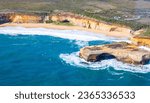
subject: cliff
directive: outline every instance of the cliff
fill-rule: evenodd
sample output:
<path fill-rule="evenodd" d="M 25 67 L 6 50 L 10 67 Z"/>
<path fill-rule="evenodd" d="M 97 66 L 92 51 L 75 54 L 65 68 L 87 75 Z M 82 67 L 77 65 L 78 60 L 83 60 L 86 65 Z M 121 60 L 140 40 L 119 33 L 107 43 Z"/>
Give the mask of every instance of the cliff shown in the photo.
<path fill-rule="evenodd" d="M 7 23 L 7 22 L 11 22 L 11 21 L 10 17 L 14 15 L 14 13 L 0 13 L 0 24 Z"/>
<path fill-rule="evenodd" d="M 46 16 L 42 15 L 30 14 L 14 13 L 0 13 L 0 21 L 1 25 L 3 23 L 9 23 L 7 22 L 14 23 L 43 23 L 44 20 Z"/>
<path fill-rule="evenodd" d="M 57 13 L 59 14 L 54 14 L 50 16 L 50 18 L 52 21 L 61 22 L 69 22 L 75 25 L 90 29 L 98 30 L 107 32 L 111 32 L 109 33 L 113 32 L 119 35 L 130 34 L 131 34 L 131 30 L 132 31 L 130 28 L 116 25 L 112 24 L 109 24 L 105 22 L 96 20 L 91 18 L 86 17 L 79 15 L 78 15 L 71 13 Z"/>
<path fill-rule="evenodd" d="M 116 43 L 104 45 L 90 46 L 85 47 L 81 49 L 80 50 L 80 54 L 79 52 L 80 57 L 86 60 L 87 61 L 93 62 L 100 61 L 104 59 L 110 59 L 114 58 L 120 61 L 132 64 L 144 64 L 148 63 L 148 62 L 150 59 L 150 52 L 145 50 L 139 49 L 136 45 L 123 42 L 119 42 L 121 43 Z"/>
<path fill-rule="evenodd" d="M 139 46 L 145 46 L 150 47 L 150 37 L 141 37 L 135 36 L 137 37 L 133 37 L 129 39 L 135 44 Z"/>
<path fill-rule="evenodd" d="M 113 25 L 114 24 L 109 24 L 105 22 L 96 20 L 91 18 L 85 17 L 84 16 L 71 13 L 67 12 L 61 12 L 63 13 L 58 13 L 43 15 L 44 14 L 39 15 L 23 14 L 16 13 L 6 14 L 3 16 L 0 15 L 0 20 L 4 23 L 8 22 L 17 23 L 43 23 L 47 21 L 62 22 L 69 22 L 74 25 L 79 26 L 90 29 L 102 31 L 110 33 L 115 33 L 117 35 L 130 35 L 132 30 L 129 28 L 121 26 Z"/>
<path fill-rule="evenodd" d="M 33 15 L 17 14 L 13 14 L 15 15 L 11 15 L 10 18 L 9 18 L 12 23 L 37 23 L 42 22 L 42 17 L 41 16 Z"/>

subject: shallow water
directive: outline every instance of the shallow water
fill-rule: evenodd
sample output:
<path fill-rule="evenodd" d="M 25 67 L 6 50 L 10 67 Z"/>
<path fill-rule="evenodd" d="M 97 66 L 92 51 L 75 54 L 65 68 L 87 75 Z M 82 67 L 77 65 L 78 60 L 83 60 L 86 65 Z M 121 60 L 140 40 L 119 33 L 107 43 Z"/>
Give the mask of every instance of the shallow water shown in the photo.
<path fill-rule="evenodd" d="M 97 45 L 108 44 L 113 42 L 124 41 L 131 42 L 123 38 L 122 40 L 111 37 L 109 37 L 102 35 L 94 34 L 89 32 L 73 30 L 55 30 L 39 28 L 28 28 L 28 29 L 20 27 L 4 27 L 0 29 L 0 85 L 13 85 L 17 86 L 28 85 L 34 86 L 35 85 L 50 86 L 54 85 L 55 86 L 80 86 L 84 85 L 88 86 L 117 85 L 124 85 L 122 86 L 131 85 L 150 85 L 150 64 L 142 66 L 138 66 L 126 64 L 119 62 L 114 59 L 108 60 L 104 60 L 100 62 L 95 63 L 87 62 L 77 56 L 80 48 L 90 45 Z"/>

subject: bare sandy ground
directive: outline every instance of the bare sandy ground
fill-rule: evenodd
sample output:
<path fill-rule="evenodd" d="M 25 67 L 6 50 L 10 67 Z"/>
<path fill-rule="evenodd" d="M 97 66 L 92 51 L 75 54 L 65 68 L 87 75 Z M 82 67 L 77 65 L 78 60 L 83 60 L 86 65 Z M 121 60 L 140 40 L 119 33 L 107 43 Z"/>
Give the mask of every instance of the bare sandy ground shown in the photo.
<path fill-rule="evenodd" d="M 91 32 L 95 33 L 102 34 L 109 36 L 118 37 L 116 38 L 121 38 L 126 37 L 127 38 L 131 37 L 131 34 L 129 34 L 121 32 L 122 33 L 118 32 L 112 32 L 97 30 L 89 29 L 77 26 L 68 26 L 58 25 L 52 24 L 38 23 L 23 23 L 19 24 L 15 23 L 4 23 L 6 24 L 1 24 L 0 27 L 15 26 L 23 27 L 28 28 L 47 28 L 51 29 L 66 30 L 79 30 Z"/>

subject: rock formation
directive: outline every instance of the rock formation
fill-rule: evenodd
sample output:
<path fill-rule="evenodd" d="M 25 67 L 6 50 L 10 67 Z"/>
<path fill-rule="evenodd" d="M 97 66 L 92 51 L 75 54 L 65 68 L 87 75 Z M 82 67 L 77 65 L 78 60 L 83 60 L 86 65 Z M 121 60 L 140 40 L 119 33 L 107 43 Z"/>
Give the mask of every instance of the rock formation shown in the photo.
<path fill-rule="evenodd" d="M 10 16 L 10 21 L 13 23 L 38 23 L 42 21 L 42 20 L 41 16 L 33 15 L 29 15 L 19 14 L 15 14 Z"/>
<path fill-rule="evenodd" d="M 0 23 L 9 23 L 7 22 L 14 23 L 38 23 L 42 22 L 42 16 L 37 15 L 25 14 L 11 13 L 0 13 Z"/>
<path fill-rule="evenodd" d="M 140 46 L 145 46 L 150 47 L 150 37 L 132 37 L 134 38 L 130 38 L 133 43 Z"/>
<path fill-rule="evenodd" d="M 119 42 L 121 43 L 116 43 L 104 45 L 94 46 L 89 46 L 85 47 L 80 50 L 79 56 L 87 61 L 94 62 L 99 61 L 105 59 L 115 58 L 120 61 L 132 64 L 144 64 L 148 63 L 148 62 L 150 59 L 150 52 L 149 52 L 145 50 L 139 49 L 136 45 L 127 43 L 125 42 Z"/>
<path fill-rule="evenodd" d="M 120 35 L 131 34 L 131 29 L 127 27 L 119 26 L 120 25 L 109 24 L 105 22 L 96 20 L 96 19 L 89 18 L 81 15 L 78 15 L 73 13 L 65 12 L 60 12 L 62 13 L 58 13 L 46 14 L 47 15 L 41 14 L 25 14 L 17 13 L 1 14 L 0 16 L 0 20 L 4 22 L 4 23 L 8 22 L 17 23 L 45 23 L 45 22 L 50 20 L 51 21 L 65 22 L 69 22 L 73 24 L 74 25 L 79 26 L 90 29 L 98 30 L 107 32 L 112 33 L 116 33 L 114 34 Z"/>
<path fill-rule="evenodd" d="M 99 21 L 95 19 L 90 18 L 75 14 L 71 13 L 57 13 L 59 14 L 54 14 L 50 16 L 50 18 L 52 21 L 65 22 L 69 22 L 75 25 L 83 27 L 90 29 L 105 31 L 110 32 L 114 32 L 119 34 L 122 35 L 122 33 L 127 34 L 131 34 L 131 29 L 127 27 L 120 26 L 112 24 L 109 24 L 105 22 L 101 21 Z"/>
<path fill-rule="evenodd" d="M 66 12 L 62 12 L 60 13 L 44 14 L 25 14 L 17 13 L 1 14 L 0 17 L 0 23 L 9 23 L 7 22 L 16 23 L 45 23 L 47 21 L 52 21 L 65 22 L 69 22 L 73 24 L 74 25 L 79 26 L 90 29 L 97 30 L 98 32 L 98 30 L 102 32 L 102 33 L 104 32 L 108 34 L 114 34 L 119 36 L 120 35 L 131 35 L 131 31 L 133 31 L 128 27 L 118 25 L 107 23 L 103 21 L 99 21 L 95 19 L 89 18 L 81 15 L 73 14 L 75 13 Z"/>
<path fill-rule="evenodd" d="M 0 13 L 0 24 L 7 23 L 7 22 L 11 22 L 10 18 L 13 14 L 14 16 L 14 13 Z"/>

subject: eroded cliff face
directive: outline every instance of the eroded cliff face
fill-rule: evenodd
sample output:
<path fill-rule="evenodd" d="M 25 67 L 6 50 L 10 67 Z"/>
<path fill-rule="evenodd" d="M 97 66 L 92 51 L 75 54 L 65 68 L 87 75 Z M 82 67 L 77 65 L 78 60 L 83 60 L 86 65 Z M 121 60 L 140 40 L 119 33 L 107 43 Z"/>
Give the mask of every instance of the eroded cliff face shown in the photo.
<path fill-rule="evenodd" d="M 13 23 L 38 23 L 42 21 L 42 18 L 40 16 L 34 15 L 27 15 L 19 14 L 15 14 L 10 16 L 10 21 Z"/>
<path fill-rule="evenodd" d="M 7 23 L 7 22 L 11 22 L 10 18 L 13 14 L 14 16 L 14 13 L 0 13 L 0 24 Z"/>
<path fill-rule="evenodd" d="M 90 29 L 105 31 L 110 32 L 120 33 L 120 36 L 123 32 L 125 35 L 125 33 L 127 34 L 131 34 L 131 29 L 126 27 L 116 26 L 118 25 L 109 24 L 101 21 L 101 22 L 97 20 L 86 17 L 79 15 L 78 15 L 71 13 L 61 13 L 57 14 L 50 16 L 50 18 L 52 21 L 56 21 L 63 22 L 67 21 L 75 25 L 83 27 Z"/>
<path fill-rule="evenodd" d="M 90 29 L 98 30 L 107 32 L 111 32 L 111 33 L 113 32 L 120 35 L 127 34 L 131 34 L 131 29 L 126 27 L 123 27 L 115 25 L 109 24 L 105 22 L 100 21 L 86 17 L 84 17 L 84 16 L 71 13 L 65 12 L 61 12 L 63 13 L 49 14 L 48 16 L 46 15 L 37 15 L 21 14 L 14 13 L 10 14 L 5 14 L 5 16 L 0 16 L 0 20 L 4 22 L 4 20 L 6 24 L 6 22 L 19 23 L 44 23 L 44 22 L 49 20 L 63 22 L 69 22 L 73 24 L 74 25 L 79 26 Z"/>
<path fill-rule="evenodd" d="M 5 13 L 2 14 L 1 12 L 0 17 L 0 23 L 9 23 L 7 22 L 16 23 L 37 23 L 44 22 L 41 20 L 43 20 L 42 16 L 37 15 L 23 14 L 11 13 L 7 13 L 3 14 Z"/>
<path fill-rule="evenodd" d="M 150 38 L 146 37 L 140 37 L 136 36 L 138 37 L 132 37 L 131 40 L 134 44 L 141 46 L 145 46 L 150 47 Z"/>

